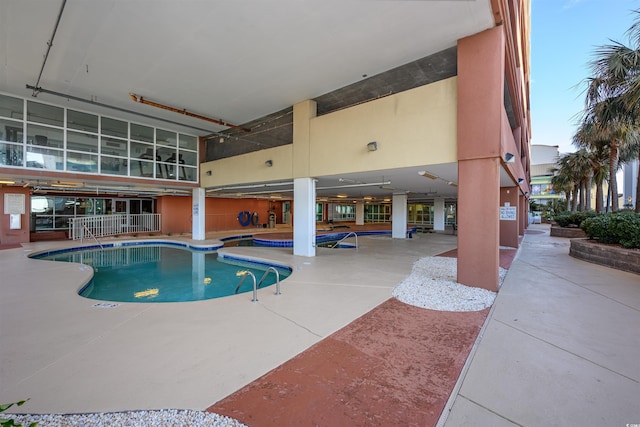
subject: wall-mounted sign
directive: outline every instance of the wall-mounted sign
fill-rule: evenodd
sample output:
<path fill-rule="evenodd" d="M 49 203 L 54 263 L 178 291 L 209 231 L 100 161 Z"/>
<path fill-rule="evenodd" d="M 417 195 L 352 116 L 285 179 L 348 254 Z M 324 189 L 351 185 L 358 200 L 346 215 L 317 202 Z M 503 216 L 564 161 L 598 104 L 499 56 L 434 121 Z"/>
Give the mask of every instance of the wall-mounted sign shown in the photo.
<path fill-rule="evenodd" d="M 517 213 L 516 212 L 516 207 L 506 206 L 501 206 L 500 209 L 500 220 L 510 220 L 515 221 Z"/>
<path fill-rule="evenodd" d="M 25 195 L 23 194 L 5 193 L 4 202 L 4 213 L 9 215 L 14 214 L 25 214 Z"/>

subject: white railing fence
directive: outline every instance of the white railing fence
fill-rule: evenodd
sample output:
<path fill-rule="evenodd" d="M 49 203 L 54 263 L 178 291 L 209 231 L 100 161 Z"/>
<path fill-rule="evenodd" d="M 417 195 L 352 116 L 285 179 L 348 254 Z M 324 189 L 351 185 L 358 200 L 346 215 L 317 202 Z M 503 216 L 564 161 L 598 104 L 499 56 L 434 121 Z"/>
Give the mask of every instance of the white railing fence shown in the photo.
<path fill-rule="evenodd" d="M 90 216 L 73 218 L 69 220 L 69 238 L 72 240 L 81 240 L 114 235 L 138 233 L 160 232 L 161 214 L 135 214 L 131 215 L 123 214 L 111 214 L 113 215 Z"/>

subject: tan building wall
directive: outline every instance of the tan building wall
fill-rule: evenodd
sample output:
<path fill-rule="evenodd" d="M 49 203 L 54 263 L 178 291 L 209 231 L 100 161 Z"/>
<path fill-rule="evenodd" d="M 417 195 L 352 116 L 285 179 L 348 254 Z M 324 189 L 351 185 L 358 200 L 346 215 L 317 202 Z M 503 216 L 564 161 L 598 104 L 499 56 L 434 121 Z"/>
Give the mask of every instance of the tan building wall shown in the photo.
<path fill-rule="evenodd" d="M 336 174 L 425 165 L 425 160 L 432 164 L 456 162 L 456 120 L 457 96 L 456 77 L 445 80 L 318 117 L 309 111 L 314 101 L 306 101 L 295 106 L 293 110 L 301 112 L 294 115 L 294 131 L 303 135 L 293 144 L 208 162 L 201 165 L 201 185 L 207 188 L 311 176 L 315 177 Z M 379 147 L 377 152 L 368 152 L 366 144 L 375 140 Z M 272 160 L 273 167 L 264 166 L 266 160 Z"/>

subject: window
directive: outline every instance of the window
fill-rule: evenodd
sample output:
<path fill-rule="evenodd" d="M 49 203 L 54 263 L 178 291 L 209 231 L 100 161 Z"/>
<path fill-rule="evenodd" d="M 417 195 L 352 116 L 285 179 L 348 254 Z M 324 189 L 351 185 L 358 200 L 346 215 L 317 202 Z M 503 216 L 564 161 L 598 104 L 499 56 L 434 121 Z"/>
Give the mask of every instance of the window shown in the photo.
<path fill-rule="evenodd" d="M 39 103 L 32 101 L 27 101 L 27 119 L 29 122 L 33 122 L 62 127 L 64 126 L 64 108 Z"/>
<path fill-rule="evenodd" d="M 14 119 L 21 120 L 25 117 L 23 113 L 24 108 L 22 99 L 12 97 L 0 94 L 0 117 L 4 117 Z"/>
<path fill-rule="evenodd" d="M 108 175 L 128 176 L 152 179 L 198 182 L 198 137 L 94 114 L 4 95 L 0 95 L 0 165 L 80 173 L 98 173 Z"/>

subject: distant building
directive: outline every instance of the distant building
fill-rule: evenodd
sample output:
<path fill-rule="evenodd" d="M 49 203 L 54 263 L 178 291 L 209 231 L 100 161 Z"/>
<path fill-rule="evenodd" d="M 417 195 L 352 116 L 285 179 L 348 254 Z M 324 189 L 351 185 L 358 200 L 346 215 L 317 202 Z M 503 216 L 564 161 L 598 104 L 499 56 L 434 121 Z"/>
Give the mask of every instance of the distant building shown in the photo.
<path fill-rule="evenodd" d="M 554 175 L 554 170 L 557 166 L 557 162 L 559 158 L 558 145 L 537 145 L 531 144 L 531 191 L 530 200 L 535 202 L 540 205 L 545 205 L 550 201 L 556 199 L 565 198 L 564 194 L 560 193 L 556 194 L 551 185 L 551 180 Z"/>
<path fill-rule="evenodd" d="M 623 180 L 623 197 L 622 206 L 628 206 L 635 207 L 637 202 L 636 197 L 637 179 L 640 167 L 640 160 L 636 160 L 631 162 L 626 163 L 622 166 Z"/>

